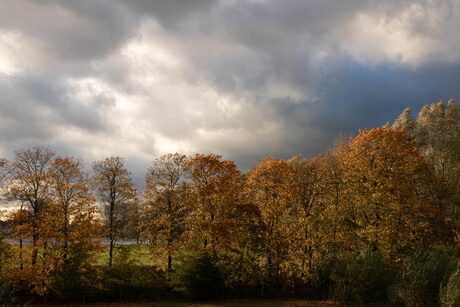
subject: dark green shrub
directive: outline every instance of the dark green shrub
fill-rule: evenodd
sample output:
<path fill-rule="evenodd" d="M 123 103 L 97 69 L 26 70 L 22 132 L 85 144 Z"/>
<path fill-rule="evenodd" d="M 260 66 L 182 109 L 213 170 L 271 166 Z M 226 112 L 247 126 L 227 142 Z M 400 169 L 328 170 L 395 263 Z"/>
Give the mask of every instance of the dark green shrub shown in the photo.
<path fill-rule="evenodd" d="M 332 286 L 332 281 L 331 276 L 338 260 L 336 255 L 324 254 L 320 254 L 322 255 L 317 255 L 313 262 L 312 270 L 310 278 L 311 282 L 313 298 L 320 300 L 325 300 L 329 298 Z"/>
<path fill-rule="evenodd" d="M 131 264 L 116 264 L 111 267 L 101 267 L 102 271 L 101 284 L 102 289 L 99 293 L 96 299 L 100 300 L 115 301 L 129 301 L 152 300 L 156 300 L 157 299 L 167 292 L 167 284 L 164 275 L 153 266 L 143 266 Z"/>
<path fill-rule="evenodd" d="M 451 307 L 460 307 L 460 263 L 458 263 L 456 270 L 452 273 L 447 282 L 445 286 L 441 286 L 440 294 L 441 304 L 442 306 Z"/>
<path fill-rule="evenodd" d="M 6 283 L 4 283 L 0 278 L 0 306 L 9 306 L 16 305 L 17 303 L 15 298 L 13 289 Z"/>
<path fill-rule="evenodd" d="M 70 300 L 80 300 L 85 301 L 86 297 L 92 295 L 97 289 L 100 276 L 97 269 L 90 263 L 91 261 L 90 255 L 86 252 L 75 248 L 71 250 L 68 256 L 56 269 L 52 274 L 53 281 L 52 282 L 52 289 L 59 299 Z"/>
<path fill-rule="evenodd" d="M 439 306 L 439 295 L 441 282 L 446 279 L 449 273 L 449 260 L 445 250 L 438 249 L 434 249 L 429 251 L 416 252 L 406 258 L 403 262 L 400 274 L 399 281 L 394 288 L 397 296 L 404 305 L 409 306 Z"/>
<path fill-rule="evenodd" d="M 218 262 L 218 257 L 208 252 L 202 252 L 200 253 L 183 256 L 180 260 L 175 271 L 171 273 L 171 284 L 177 292 L 181 292 L 191 298 L 206 299 L 219 298 L 223 290 L 225 278 L 221 269 L 219 269 Z"/>
<path fill-rule="evenodd" d="M 378 251 L 365 250 L 351 255 L 344 255 L 335 261 L 331 275 L 332 285 L 330 298 L 336 300 L 343 302 L 357 304 L 363 304 L 388 301 L 388 290 L 394 279 L 395 273 L 384 262 L 382 253 Z"/>

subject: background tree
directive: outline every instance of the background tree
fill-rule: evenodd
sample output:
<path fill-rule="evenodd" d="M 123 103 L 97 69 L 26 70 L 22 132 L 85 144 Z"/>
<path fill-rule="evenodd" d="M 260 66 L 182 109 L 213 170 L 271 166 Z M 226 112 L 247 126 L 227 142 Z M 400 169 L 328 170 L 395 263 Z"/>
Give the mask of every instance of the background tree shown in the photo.
<path fill-rule="evenodd" d="M 452 215 L 458 219 L 460 218 L 460 115 L 460 106 L 452 99 L 447 102 L 447 108 L 442 101 L 424 106 L 419 113 L 416 122 L 410 116 L 410 110 L 406 109 L 398 118 L 393 125 L 394 128 L 404 128 L 407 133 L 415 138 L 416 145 L 429 164 L 433 167 L 438 178 L 446 182 L 448 188 L 451 193 L 443 195 L 446 202 L 451 204 Z"/>
<path fill-rule="evenodd" d="M 18 201 L 26 205 L 30 210 L 31 217 L 30 219 L 31 235 L 33 240 L 32 265 L 35 265 L 37 260 L 41 213 L 45 208 L 52 192 L 50 188 L 50 183 L 48 174 L 48 170 L 54 156 L 54 152 L 45 147 L 35 147 L 31 149 L 24 149 L 16 151 L 15 158 L 11 164 L 12 170 L 10 188 L 8 194 L 8 198 L 13 201 Z"/>
<path fill-rule="evenodd" d="M 93 177 L 98 199 L 103 208 L 103 214 L 106 219 L 106 233 L 109 239 L 109 266 L 113 265 L 112 264 L 114 242 L 120 237 L 121 225 L 124 219 L 123 213 L 128 205 L 129 207 L 134 200 L 137 192 L 134 186 L 131 178 L 131 174 L 126 168 L 124 164 L 124 158 L 117 156 L 110 156 L 102 160 L 95 161 L 93 164 Z"/>
<path fill-rule="evenodd" d="M 9 249 L 10 251 L 8 244 L 4 243 L 4 237 L 5 231 L 2 226 L 1 228 L 0 226 L 0 278 L 1 278 L 3 274 L 2 273 L 3 268 L 2 263 L 6 263 L 6 261 L 9 255 Z M 0 201 L 3 196 L 4 192 L 3 187 L 3 182 L 9 173 L 8 163 L 9 162 L 5 159 L 0 158 Z M 5 217 L 5 212 L 4 212 L 0 210 L 0 221 L 3 221 Z M 3 227 L 3 222 L 2 225 Z"/>
<path fill-rule="evenodd" d="M 186 218 L 188 213 L 187 202 L 188 187 L 184 180 L 188 166 L 189 157 L 178 153 L 173 154 L 166 154 L 153 161 L 152 166 L 148 169 L 145 180 L 145 195 L 144 193 L 146 207 L 143 213 L 144 217 L 143 229 L 146 236 L 156 249 L 165 250 L 167 257 L 167 267 L 169 272 L 172 268 L 172 255 L 182 245 L 184 236 L 186 229 Z"/>

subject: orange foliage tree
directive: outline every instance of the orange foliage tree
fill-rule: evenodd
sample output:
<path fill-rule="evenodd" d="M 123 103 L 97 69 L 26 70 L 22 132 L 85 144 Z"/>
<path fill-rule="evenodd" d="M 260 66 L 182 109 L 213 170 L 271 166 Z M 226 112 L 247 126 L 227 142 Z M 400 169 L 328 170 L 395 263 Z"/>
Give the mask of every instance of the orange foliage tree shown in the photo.
<path fill-rule="evenodd" d="M 231 232 L 233 228 L 233 222 L 231 215 L 238 200 L 237 188 L 240 183 L 239 177 L 240 173 L 233 161 L 222 161 L 220 155 L 211 154 L 207 155 L 197 155 L 189 161 L 190 176 L 192 187 L 192 196 L 194 203 L 192 210 L 192 216 L 193 224 L 192 228 L 193 234 L 199 238 L 203 244 L 204 248 L 211 247 L 214 251 L 217 246 L 227 247 L 232 241 Z"/>
<path fill-rule="evenodd" d="M 385 128 L 379 128 L 370 130 L 361 130 L 359 135 L 349 143 L 338 148 L 336 154 L 344 173 L 344 183 L 346 191 L 337 216 L 341 224 L 342 235 L 346 236 L 349 247 L 369 247 L 375 250 L 383 250 L 393 256 L 404 250 L 428 246 L 444 231 L 446 225 L 437 217 L 442 216 L 442 208 L 424 195 L 438 190 L 439 186 L 432 173 L 419 153 L 412 140 L 404 131 Z"/>
<path fill-rule="evenodd" d="M 265 254 L 267 262 L 267 270 L 269 278 L 280 274 L 282 261 L 286 256 L 289 247 L 288 245 L 290 234 L 288 230 L 290 226 L 290 214 L 292 206 L 295 200 L 295 194 L 298 187 L 295 178 L 295 173 L 291 167 L 284 161 L 280 159 L 267 158 L 261 161 L 258 165 L 249 171 L 246 184 L 246 192 L 250 200 L 260 208 L 262 219 L 265 225 L 266 230 L 265 235 Z"/>
<path fill-rule="evenodd" d="M 50 233 L 49 237 L 52 238 L 52 245 L 56 248 L 55 253 L 57 252 L 59 257 L 63 261 L 73 252 L 91 251 L 96 243 L 95 241 L 100 235 L 99 229 L 100 225 L 97 213 L 96 201 L 94 197 L 91 193 L 88 176 L 83 173 L 83 167 L 82 162 L 72 157 L 56 158 L 51 164 L 49 170 L 50 182 L 53 192 L 49 207 L 47 211 L 47 219 Z"/>

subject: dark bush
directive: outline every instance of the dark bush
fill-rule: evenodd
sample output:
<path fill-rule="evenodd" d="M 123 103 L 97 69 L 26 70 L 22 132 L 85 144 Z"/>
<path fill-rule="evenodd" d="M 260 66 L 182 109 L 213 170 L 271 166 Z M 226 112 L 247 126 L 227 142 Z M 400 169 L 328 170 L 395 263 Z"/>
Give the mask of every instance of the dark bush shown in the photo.
<path fill-rule="evenodd" d="M 338 259 L 335 255 L 325 254 L 321 254 L 316 256 L 313 262 L 312 270 L 310 278 L 311 280 L 311 288 L 313 299 L 324 300 L 329 298 L 333 282 L 331 276 L 337 263 Z"/>
<path fill-rule="evenodd" d="M 446 251 L 441 249 L 435 249 L 427 251 L 418 251 L 407 257 L 403 262 L 398 282 L 395 286 L 394 291 L 401 302 L 408 306 L 439 306 L 439 300 L 440 284 L 449 276 L 449 260 Z"/>
<path fill-rule="evenodd" d="M 52 289 L 55 295 L 61 300 L 79 300 L 84 302 L 85 300 L 96 292 L 100 281 L 100 276 L 98 268 L 91 265 L 89 255 L 83 252 L 74 249 L 69 255 L 70 256 L 64 260 L 52 274 L 53 279 L 52 284 Z"/>
<path fill-rule="evenodd" d="M 102 267 L 101 285 L 102 289 L 98 295 L 97 300 L 115 301 L 131 301 L 156 300 L 167 292 L 167 284 L 164 275 L 153 266 L 144 266 L 129 264 L 116 264 L 111 267 Z"/>
<path fill-rule="evenodd" d="M 183 293 L 190 298 L 203 299 L 216 299 L 222 296 L 225 278 L 224 278 L 222 270 L 218 267 L 218 257 L 206 251 L 195 254 L 185 255 L 180 258 L 176 270 L 171 275 L 171 279 L 170 283 L 176 291 Z"/>
<path fill-rule="evenodd" d="M 4 282 L 0 279 L 0 306 L 5 306 L 16 305 L 17 303 L 14 294 L 14 292 L 11 286 Z"/>
<path fill-rule="evenodd" d="M 458 263 L 455 271 L 451 275 L 445 285 L 441 286 L 440 294 L 441 304 L 442 306 L 451 307 L 460 307 L 460 263 Z"/>
<path fill-rule="evenodd" d="M 365 250 L 349 255 L 344 255 L 336 260 L 331 275 L 332 285 L 330 295 L 331 299 L 343 302 L 357 304 L 363 304 L 381 302 L 388 302 L 388 290 L 394 279 L 395 274 L 384 261 L 382 253 L 378 251 Z"/>

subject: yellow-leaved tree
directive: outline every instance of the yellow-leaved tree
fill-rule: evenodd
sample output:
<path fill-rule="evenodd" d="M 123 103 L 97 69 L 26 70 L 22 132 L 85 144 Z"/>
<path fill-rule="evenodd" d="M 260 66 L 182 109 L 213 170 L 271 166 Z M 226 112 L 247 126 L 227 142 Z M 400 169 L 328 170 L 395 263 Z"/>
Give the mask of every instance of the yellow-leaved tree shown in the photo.
<path fill-rule="evenodd" d="M 145 180 L 145 189 L 144 200 L 145 204 L 142 221 L 143 235 L 152 245 L 152 250 L 158 251 L 166 254 L 168 271 L 172 270 L 172 255 L 183 247 L 187 228 L 187 217 L 189 213 L 188 198 L 189 190 L 185 178 L 188 167 L 189 157 L 178 153 L 174 154 L 166 154 L 153 161 L 152 166 L 148 169 Z"/>
<path fill-rule="evenodd" d="M 374 250 L 381 250 L 391 256 L 397 256 L 401 252 L 411 249 L 428 247 L 436 241 L 449 240 L 452 235 L 452 229 L 446 221 L 442 205 L 436 201 L 437 194 L 442 193 L 442 185 L 435 177 L 416 147 L 412 139 L 402 130 L 397 130 L 389 128 L 379 128 L 370 130 L 361 130 L 359 135 L 350 142 L 339 147 L 336 154 L 343 171 L 345 194 L 339 209 L 337 218 L 341 225 L 342 235 L 348 238 L 348 248 L 370 248 Z"/>
<path fill-rule="evenodd" d="M 238 190 L 237 188 L 240 183 L 240 173 L 233 161 L 222 160 L 220 155 L 211 154 L 207 155 L 197 155 L 191 158 L 188 165 L 191 182 L 193 204 L 192 213 L 192 234 L 197 240 L 202 242 L 204 248 L 211 248 L 214 252 L 217 247 L 225 248 L 232 244 L 233 239 L 231 233 L 234 228 L 232 213 L 238 200 Z"/>
<path fill-rule="evenodd" d="M 246 186 L 246 193 L 251 201 L 260 208 L 262 219 L 265 225 L 265 255 L 267 263 L 267 275 L 269 279 L 278 277 L 281 272 L 281 267 L 287 256 L 289 248 L 289 241 L 290 235 L 289 230 L 291 221 L 291 210 L 294 203 L 298 187 L 293 169 L 284 161 L 280 159 L 266 158 L 248 172 Z"/>

